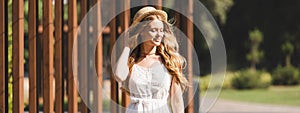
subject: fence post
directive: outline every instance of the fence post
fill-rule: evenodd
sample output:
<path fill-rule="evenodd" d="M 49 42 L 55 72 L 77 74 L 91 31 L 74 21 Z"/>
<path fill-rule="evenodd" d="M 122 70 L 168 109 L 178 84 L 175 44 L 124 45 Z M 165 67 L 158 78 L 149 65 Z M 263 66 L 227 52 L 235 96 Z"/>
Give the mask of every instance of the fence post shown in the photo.
<path fill-rule="evenodd" d="M 43 105 L 44 107 L 44 112 L 47 113 L 53 113 L 54 108 L 53 105 L 53 81 L 53 31 L 52 8 L 52 0 L 44 0 L 43 3 L 43 46 L 43 57 L 44 61 L 43 65 L 44 77 L 43 79 L 44 83 L 44 87 L 43 91 L 44 101 Z"/>
<path fill-rule="evenodd" d="M 6 66 L 6 62 L 5 58 L 7 57 L 7 54 L 5 54 L 6 48 L 6 41 L 5 32 L 6 34 L 5 28 L 5 24 L 8 24 L 6 23 L 5 22 L 6 16 L 5 9 L 6 11 L 5 6 L 6 5 L 4 1 L 5 0 L 1 0 L 0 3 L 0 36 L 0 112 L 3 113 L 6 111 L 6 101 L 5 88 L 7 84 L 6 83 L 6 70 L 7 70 Z"/>
<path fill-rule="evenodd" d="M 121 13 L 121 24 L 122 32 L 126 31 L 128 29 L 130 21 L 130 0 L 125 0 L 121 2 L 121 9 L 122 7 L 124 11 L 125 12 Z M 122 92 L 122 106 L 124 107 L 128 107 L 128 106 L 130 102 L 129 95 L 126 94 L 126 92 Z M 124 111 L 126 110 L 122 110 L 122 113 L 126 112 Z"/>
<path fill-rule="evenodd" d="M 110 50 L 111 54 L 110 71 L 110 81 L 111 85 L 110 89 L 111 93 L 111 99 L 112 101 L 110 103 L 110 112 L 112 113 L 116 113 L 120 112 L 118 110 L 119 107 L 117 107 L 119 103 L 118 90 L 118 84 L 115 78 L 113 71 L 112 64 L 115 64 L 116 60 L 116 51 L 112 49 L 115 43 L 117 35 L 117 31 L 116 18 L 118 17 L 114 17 L 110 22 L 109 24 L 110 32 Z M 111 15 L 115 15 L 116 11 L 116 0 L 111 0 L 111 4 L 112 4 L 110 11 L 111 9 Z"/>
<path fill-rule="evenodd" d="M 77 70 L 73 70 L 72 68 L 72 64 L 74 67 L 78 67 L 77 66 L 77 43 L 74 43 L 75 38 L 77 29 L 77 9 L 76 4 L 77 4 L 76 0 L 72 0 L 68 1 L 68 112 L 71 113 L 76 113 L 78 112 L 77 97 L 77 90 L 76 90 L 74 78 L 77 77 Z M 74 55 L 75 56 L 71 56 L 74 54 L 72 52 L 75 52 Z M 72 57 L 73 59 L 74 62 L 72 62 Z"/>
<path fill-rule="evenodd" d="M 62 3 L 63 5 L 63 0 L 55 0 L 55 57 L 55 62 L 54 60 L 55 66 L 55 112 L 58 113 L 63 113 L 63 96 L 64 98 L 63 91 L 64 87 L 63 83 L 62 68 L 62 29 L 63 12 Z"/>
<path fill-rule="evenodd" d="M 193 94 L 193 45 L 192 45 L 194 41 L 193 33 L 193 0 L 188 0 L 188 9 L 181 9 L 186 13 L 187 17 L 183 17 L 185 18 L 183 22 L 183 32 L 185 33 L 189 40 L 186 45 L 187 45 L 187 69 L 188 73 L 187 78 L 189 82 L 190 84 L 191 82 L 191 87 L 188 87 L 187 92 L 187 101 L 189 102 L 187 108 L 184 110 L 188 113 L 194 113 L 194 109 L 193 96 L 194 92 Z M 191 43 L 188 42 L 190 41 Z"/>
<path fill-rule="evenodd" d="M 152 0 L 148 1 L 153 3 L 151 4 L 154 4 L 156 9 L 158 9 L 162 10 L 162 0 Z"/>
<path fill-rule="evenodd" d="M 12 5 L 12 28 L 13 32 L 12 36 L 13 58 L 13 66 L 12 70 L 13 78 L 13 112 L 16 113 L 23 113 L 24 111 L 24 92 L 23 88 L 24 84 L 24 1 L 14 0 L 13 0 Z"/>
<path fill-rule="evenodd" d="M 96 21 L 96 25 L 92 25 L 95 30 L 93 31 L 96 36 L 98 39 L 96 50 L 96 63 L 95 61 L 97 75 L 98 79 L 98 83 L 100 87 L 92 87 L 94 88 L 98 88 L 93 90 L 96 92 L 94 92 L 95 102 L 94 104 L 97 105 L 96 108 L 96 112 L 98 113 L 102 113 L 102 82 L 103 64 L 103 60 L 102 43 L 103 41 L 102 32 L 100 32 L 102 29 L 101 6 L 101 0 L 93 0 L 93 5 L 97 6 L 95 7 L 97 8 L 95 13 L 96 13 L 92 20 L 95 21 Z M 100 33 L 102 34 L 99 34 Z"/>
<path fill-rule="evenodd" d="M 80 82 L 80 89 L 84 91 L 81 91 L 81 98 L 87 100 L 88 100 L 88 45 L 87 28 L 87 21 L 82 21 L 86 15 L 88 10 L 87 0 L 80 0 L 80 19 L 81 17 L 80 37 L 77 38 L 83 38 L 79 40 L 82 42 L 78 42 L 80 45 L 78 49 L 80 49 L 80 53 L 82 53 L 79 57 L 78 55 L 79 60 L 78 61 L 80 68 L 79 73 L 81 78 L 80 78 L 82 82 Z M 84 103 L 84 101 L 81 101 L 80 105 L 82 113 L 88 113 L 88 109 L 87 107 L 88 103 Z M 81 23 L 84 22 L 86 23 Z"/>
<path fill-rule="evenodd" d="M 28 28 L 29 42 L 29 112 L 32 113 L 36 113 L 37 111 L 37 100 L 36 83 L 36 39 L 37 35 L 36 28 L 36 0 L 30 0 L 29 3 L 29 17 L 28 26 L 31 28 Z"/>
<path fill-rule="evenodd" d="M 181 20 L 180 21 L 181 17 L 180 19 L 180 13 L 176 12 L 174 12 L 174 17 L 176 22 L 175 23 L 175 28 L 176 26 L 177 30 L 180 30 L 181 26 L 181 22 L 180 24 Z M 177 6 L 177 9 L 180 9 L 180 4 L 182 3 L 179 3 L 183 1 L 181 0 L 176 0 L 175 3 L 175 9 Z M 177 36 L 180 36 L 180 33 L 178 32 L 174 32 L 177 33 L 173 35 Z M 180 37 L 177 37 L 177 39 L 181 39 Z M 181 40 L 177 40 L 179 41 Z"/>

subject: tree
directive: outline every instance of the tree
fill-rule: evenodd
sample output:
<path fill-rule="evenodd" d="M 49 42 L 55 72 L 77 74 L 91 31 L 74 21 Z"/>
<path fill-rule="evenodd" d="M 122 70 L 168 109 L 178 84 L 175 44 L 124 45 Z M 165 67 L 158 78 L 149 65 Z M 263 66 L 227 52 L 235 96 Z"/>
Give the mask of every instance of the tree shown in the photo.
<path fill-rule="evenodd" d="M 234 4 L 234 0 L 201 0 L 199 1 L 203 2 L 208 9 L 209 10 L 210 10 L 213 16 L 218 18 L 221 24 L 225 24 L 227 17 L 227 13 L 231 8 Z"/>
<path fill-rule="evenodd" d="M 283 52 L 286 56 L 285 57 L 285 65 L 287 66 L 291 66 L 291 55 L 293 54 L 294 50 L 294 46 L 292 44 L 292 42 L 291 44 L 288 40 L 288 42 L 285 42 L 281 47 L 281 48 Z"/>
<path fill-rule="evenodd" d="M 255 30 L 249 32 L 249 37 L 251 46 L 250 51 L 251 52 L 247 54 L 246 57 L 247 60 L 250 61 L 251 65 L 251 69 L 254 70 L 256 70 L 256 64 L 258 64 L 263 57 L 264 56 L 264 52 L 261 50 L 259 50 L 259 46 L 260 44 L 263 40 L 263 35 L 261 31 L 257 29 L 253 29 Z"/>

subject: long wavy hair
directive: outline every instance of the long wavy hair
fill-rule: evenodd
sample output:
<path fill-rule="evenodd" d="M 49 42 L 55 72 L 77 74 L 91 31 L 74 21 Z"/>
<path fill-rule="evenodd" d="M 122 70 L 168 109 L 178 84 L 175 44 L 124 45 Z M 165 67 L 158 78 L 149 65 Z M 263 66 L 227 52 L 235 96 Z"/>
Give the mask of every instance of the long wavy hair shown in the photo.
<path fill-rule="evenodd" d="M 160 45 L 158 46 L 157 47 L 156 54 L 161 56 L 162 60 L 162 62 L 168 71 L 172 78 L 175 77 L 175 83 L 176 83 L 180 84 L 182 91 L 184 91 L 188 85 L 188 82 L 184 75 L 182 71 L 184 67 L 185 69 L 186 62 L 185 58 L 179 54 L 179 46 L 177 42 L 176 38 L 173 33 L 173 24 L 170 23 L 162 20 L 160 16 L 156 15 L 157 19 L 158 19 L 162 21 L 164 26 L 164 36 L 162 41 Z M 130 54 L 128 61 L 128 65 L 130 73 L 129 76 L 131 75 L 133 65 L 141 61 L 143 57 L 141 55 L 141 48 L 143 43 L 140 34 L 144 29 L 142 29 L 148 26 L 150 22 L 154 20 L 153 15 L 152 15 L 145 17 L 140 23 L 134 26 L 131 26 L 129 31 L 130 37 L 130 48 L 134 48 Z"/>

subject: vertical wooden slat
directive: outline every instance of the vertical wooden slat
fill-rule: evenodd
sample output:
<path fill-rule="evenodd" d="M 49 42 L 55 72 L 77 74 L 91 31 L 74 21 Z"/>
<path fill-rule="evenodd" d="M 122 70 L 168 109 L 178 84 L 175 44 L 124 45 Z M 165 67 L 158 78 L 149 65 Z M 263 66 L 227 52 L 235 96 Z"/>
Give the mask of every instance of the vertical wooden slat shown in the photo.
<path fill-rule="evenodd" d="M 24 2 L 21 0 L 22 1 L 17 0 L 13 0 L 12 6 L 12 21 L 12 26 L 13 32 L 12 36 L 13 58 L 13 66 L 12 70 L 13 78 L 13 112 L 16 113 L 23 113 L 24 111 L 24 92 L 23 88 L 24 84 L 24 11 Z"/>
<path fill-rule="evenodd" d="M 81 70 L 80 73 L 81 81 L 80 83 L 81 95 L 82 98 L 88 99 L 88 90 L 87 86 L 88 80 L 88 46 L 87 27 L 87 21 L 83 21 L 86 23 L 82 23 L 82 26 L 80 27 L 81 31 L 80 36 L 81 39 L 79 40 L 82 41 L 77 43 L 80 43 L 80 53 L 83 53 L 81 54 L 80 55 L 80 70 Z M 87 13 L 87 0 L 81 0 L 80 3 L 80 15 L 81 21 L 83 20 Z M 84 101 L 81 101 L 80 105 L 82 113 L 88 113 L 88 109 L 86 103 L 85 105 Z"/>
<path fill-rule="evenodd" d="M 110 112 L 113 113 L 117 113 L 118 111 L 118 109 L 117 104 L 119 103 L 118 100 L 118 88 L 116 80 L 113 72 L 112 71 L 112 66 L 110 66 L 110 76 L 111 90 L 111 100 L 112 100 L 110 104 Z M 113 18 L 109 24 L 110 30 L 110 45 L 111 57 L 111 64 L 115 64 L 116 60 L 115 55 L 116 57 L 116 51 L 112 50 L 116 40 L 117 33 L 116 18 Z M 111 0 L 111 5 L 112 3 L 111 10 L 111 15 L 115 15 L 116 7 L 116 0 Z"/>
<path fill-rule="evenodd" d="M 101 35 L 98 36 L 98 42 L 96 52 L 96 69 L 97 71 L 98 81 L 100 85 L 98 86 L 103 86 L 101 85 L 102 83 L 102 62 L 103 64 L 102 57 L 103 57 L 102 50 L 102 40 L 103 40 Z M 95 90 L 97 92 L 93 92 L 98 95 L 94 95 L 95 97 L 95 101 L 96 103 L 94 104 L 99 105 L 95 108 L 97 108 L 97 113 L 102 113 L 102 89 L 101 87 L 97 87 L 99 88 Z"/>
<path fill-rule="evenodd" d="M 58 113 L 62 113 L 63 111 L 63 88 L 64 90 L 63 84 L 62 67 L 62 29 L 62 22 L 63 18 L 62 11 L 62 7 L 63 1 L 61 0 L 55 0 L 55 57 L 55 79 L 55 112 Z"/>
<path fill-rule="evenodd" d="M 5 11 L 5 4 L 4 0 L 1 0 L 0 3 L 0 35 L 0 112 L 3 113 L 5 112 L 6 108 L 5 88 L 6 86 L 6 75 L 5 71 L 6 73 L 5 58 L 7 55 L 5 53 L 6 46 L 5 35 L 5 16 L 6 18 Z"/>
<path fill-rule="evenodd" d="M 71 0 L 69 1 L 68 2 L 68 42 L 68 111 L 69 113 L 73 113 L 78 112 L 77 97 L 77 91 L 75 85 L 74 77 L 77 77 L 77 71 L 76 69 L 74 70 L 73 71 L 72 66 L 77 67 L 77 48 L 77 43 L 74 43 L 75 38 L 77 29 L 77 9 L 76 4 L 77 4 L 76 0 Z M 75 52 L 73 57 L 73 55 L 73 52 Z M 73 60 L 75 62 L 72 62 L 72 58 Z"/>
<path fill-rule="evenodd" d="M 187 41 L 182 41 L 187 43 L 182 45 L 187 46 L 183 51 L 187 56 L 187 61 L 188 65 L 187 69 L 188 73 L 187 78 L 191 87 L 188 88 L 187 93 L 187 100 L 184 100 L 188 102 L 189 102 L 187 108 L 185 108 L 185 112 L 188 113 L 194 113 L 193 93 L 193 80 L 192 76 L 193 72 L 193 66 L 192 61 L 193 63 L 192 57 L 193 59 L 192 53 L 193 43 L 193 24 L 192 22 L 193 20 L 188 20 L 188 16 L 191 19 L 193 18 L 193 1 L 188 0 L 189 4 L 188 9 L 183 9 L 183 7 L 180 7 L 183 1 L 176 1 L 175 4 L 177 9 L 178 7 L 178 10 L 184 11 L 187 16 L 187 17 L 182 16 L 178 13 L 175 13 L 175 17 L 176 21 L 175 25 L 177 28 L 181 28 L 183 32 L 188 38 L 191 43 L 190 43 Z M 180 36 L 180 33 L 178 32 L 177 31 L 176 36 Z"/>
<path fill-rule="evenodd" d="M 37 100 L 36 95 L 37 97 L 36 86 L 36 35 L 37 37 L 36 32 L 36 0 L 30 0 L 29 3 L 29 19 L 28 23 L 30 28 L 28 28 L 29 42 L 29 112 L 32 113 L 36 113 L 37 111 Z"/>
<path fill-rule="evenodd" d="M 191 85 L 192 86 L 188 88 L 187 93 L 187 98 L 188 102 L 189 102 L 187 107 L 186 110 L 187 113 L 194 113 L 194 109 L 193 94 L 193 46 L 192 44 L 194 43 L 193 30 L 193 0 L 188 0 L 188 9 L 184 9 L 187 13 L 186 12 L 187 17 L 185 21 L 186 24 L 184 28 L 184 31 L 188 38 L 191 43 L 189 44 L 188 42 L 187 47 L 187 62 L 189 63 L 187 69 L 188 67 L 188 73 L 187 78 L 189 82 Z"/>
<path fill-rule="evenodd" d="M 130 7 L 130 0 L 125 0 L 121 2 L 121 9 L 122 7 L 125 11 L 122 13 L 120 17 L 121 17 L 121 25 L 123 32 L 127 30 L 129 26 L 130 20 L 130 10 L 126 10 L 124 9 L 129 9 Z M 126 92 L 122 92 L 122 106 L 127 108 L 130 103 L 130 100 L 129 95 L 126 94 Z M 125 112 L 124 110 L 121 112 Z"/>
<path fill-rule="evenodd" d="M 150 0 L 150 2 L 153 2 L 151 3 L 156 4 L 155 8 L 158 9 L 160 9 L 161 11 L 162 7 L 162 0 Z"/>
<path fill-rule="evenodd" d="M 149 0 L 142 0 L 140 1 L 142 5 L 148 5 Z"/>
<path fill-rule="evenodd" d="M 110 94 L 112 102 L 109 104 L 111 105 L 110 112 L 113 113 L 117 113 L 118 111 L 117 106 L 115 105 L 119 104 L 118 99 L 119 101 L 118 94 L 118 84 L 115 78 L 115 76 L 113 72 L 111 71 L 113 70 L 111 66 L 110 69 L 111 67 L 110 72 L 110 78 L 111 88 L 110 86 L 111 90 L 110 89 L 111 93 L 111 96 Z M 115 50 L 114 52 L 112 49 L 114 44 L 116 40 L 116 32 L 117 34 L 116 25 L 116 18 L 114 18 L 110 23 L 110 49 L 111 53 L 112 51 L 111 56 L 116 56 Z M 110 62 L 116 62 L 116 59 L 113 59 L 114 58 L 116 57 L 111 57 L 112 59 L 111 59 L 112 61 Z M 114 64 L 116 63 L 112 63 L 110 64 Z"/>
<path fill-rule="evenodd" d="M 193 88 L 193 63 L 192 65 L 193 59 L 193 49 L 194 39 L 193 35 L 194 37 L 193 16 L 193 0 L 189 0 L 188 15 L 189 13 L 188 17 L 192 20 L 188 20 L 187 26 L 188 30 L 186 31 L 189 31 L 187 35 L 189 38 L 191 42 L 191 44 L 188 44 L 188 62 L 192 62 L 190 63 L 192 64 L 188 65 L 189 76 L 188 74 L 188 79 L 191 84 L 191 87 L 189 87 L 188 94 L 188 100 L 191 100 L 188 106 L 188 113 L 194 113 L 194 102 L 192 101 L 196 101 L 193 98 L 194 91 Z"/>
<path fill-rule="evenodd" d="M 100 87 L 93 87 L 97 89 L 92 89 L 95 91 L 94 94 L 94 104 L 97 105 L 95 111 L 95 112 L 100 113 L 102 113 L 102 79 L 102 69 L 103 63 L 102 58 L 103 60 L 102 45 L 103 39 L 102 34 L 98 34 L 102 29 L 102 25 L 101 8 L 101 0 L 93 0 L 92 3 L 93 5 L 97 5 L 96 7 L 95 14 L 92 20 L 97 22 L 96 23 L 95 25 L 92 25 L 94 29 L 95 29 L 93 34 L 97 36 L 98 38 L 98 40 L 96 50 L 96 61 L 95 66 L 96 64 L 96 70 L 98 79 L 98 83 Z"/>
<path fill-rule="evenodd" d="M 174 13 L 175 21 L 175 28 L 176 26 L 179 31 L 179 29 L 181 24 L 179 23 L 181 22 L 180 17 L 180 13 L 176 12 L 174 12 L 175 14 Z M 180 8 L 181 2 L 180 4 L 181 0 L 176 0 L 175 3 L 175 8 L 180 9 Z M 174 35 L 179 36 L 179 32 L 175 32 L 177 33 Z"/>
<path fill-rule="evenodd" d="M 44 74 L 43 72 L 44 78 L 43 77 L 44 86 L 43 90 L 44 106 L 44 112 L 47 113 L 53 113 L 54 108 L 53 103 L 54 99 L 53 101 L 53 33 L 52 6 L 52 0 L 44 0 L 43 3 L 43 46 L 43 55 L 44 63 L 43 68 Z"/>

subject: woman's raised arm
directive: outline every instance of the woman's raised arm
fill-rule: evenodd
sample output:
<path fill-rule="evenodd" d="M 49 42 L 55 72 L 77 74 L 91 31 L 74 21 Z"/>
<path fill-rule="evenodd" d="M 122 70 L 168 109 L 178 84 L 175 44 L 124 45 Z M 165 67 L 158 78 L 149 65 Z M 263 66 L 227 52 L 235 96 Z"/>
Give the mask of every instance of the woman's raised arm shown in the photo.
<path fill-rule="evenodd" d="M 130 52 L 130 49 L 127 45 L 123 50 L 120 57 L 117 62 L 116 67 L 114 71 L 114 72 L 116 76 L 116 80 L 119 82 L 124 82 L 122 81 L 126 80 L 127 77 L 129 73 L 129 69 L 128 65 L 127 65 Z"/>

